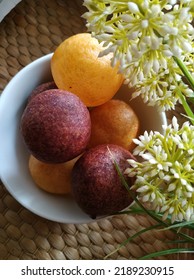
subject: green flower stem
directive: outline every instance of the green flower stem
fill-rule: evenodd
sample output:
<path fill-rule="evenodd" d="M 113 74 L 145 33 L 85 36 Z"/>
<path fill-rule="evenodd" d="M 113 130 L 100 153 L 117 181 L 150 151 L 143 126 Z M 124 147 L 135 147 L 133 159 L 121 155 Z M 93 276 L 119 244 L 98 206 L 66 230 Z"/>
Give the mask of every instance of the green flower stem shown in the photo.
<path fill-rule="evenodd" d="M 184 63 L 177 57 L 173 56 L 174 59 L 177 64 L 185 76 L 190 85 L 193 90 L 194 90 L 194 79 L 190 72 L 189 71 Z"/>
<path fill-rule="evenodd" d="M 153 253 L 147 255 L 140 258 L 138 259 L 141 260 L 150 259 L 154 257 L 162 256 L 176 253 L 194 253 L 194 249 L 192 248 L 179 248 L 177 249 L 172 249 L 160 251 Z"/>
<path fill-rule="evenodd" d="M 120 244 L 119 244 L 118 248 L 117 248 L 113 251 L 107 255 L 106 256 L 104 259 L 106 259 L 115 253 L 121 248 L 126 245 L 128 245 L 126 244 L 142 234 L 146 232 L 150 232 L 149 231 L 157 228 L 161 226 L 161 224 L 156 224 L 154 225 L 153 225 L 144 229 L 139 231 L 130 237 L 128 238 Z"/>
<path fill-rule="evenodd" d="M 174 59 L 177 64 L 181 70 L 193 90 L 194 90 L 194 79 L 184 63 L 177 57 L 173 56 Z M 185 97 L 179 89 L 179 95 L 184 109 L 186 113 L 193 125 L 194 125 L 194 115 L 190 107 L 187 102 Z"/>
<path fill-rule="evenodd" d="M 185 97 L 179 89 L 179 94 L 182 104 L 183 107 L 186 113 L 193 125 L 194 125 L 194 115 L 190 107 L 187 102 Z"/>
<path fill-rule="evenodd" d="M 164 230 L 168 229 L 167 230 L 174 228 L 181 228 L 187 226 L 194 225 L 194 222 L 192 221 L 184 221 L 186 222 L 182 222 L 171 225 L 167 228 L 165 229 L 161 229 L 161 231 Z"/>

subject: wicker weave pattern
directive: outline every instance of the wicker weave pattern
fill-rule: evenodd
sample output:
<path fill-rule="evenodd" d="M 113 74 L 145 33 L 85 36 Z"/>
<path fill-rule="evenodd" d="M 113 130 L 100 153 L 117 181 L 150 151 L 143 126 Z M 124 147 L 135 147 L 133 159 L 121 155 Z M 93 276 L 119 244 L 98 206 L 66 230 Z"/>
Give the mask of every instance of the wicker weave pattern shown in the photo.
<path fill-rule="evenodd" d="M 138 231 L 153 224 L 153 221 L 143 216 L 133 216 L 125 215 L 117 216 L 88 224 L 61 224 L 49 221 L 37 216 L 21 206 L 7 191 L 1 182 L 0 185 L 0 259 L 72 259 L 76 260 L 81 259 L 101 259 L 111 252 L 115 250 L 120 243 Z M 74 34 L 86 31 L 84 21 L 81 17 L 84 11 L 81 0 L 60 0 L 44 0 L 40 1 L 36 0 L 23 0 L 9 14 L 0 25 L 0 90 L 1 92 L 11 78 L 23 67 L 37 58 L 54 51 L 57 45 L 67 37 Z M 151 232 L 143 234 L 111 256 L 112 259 L 136 259 L 144 255 L 158 250 L 170 248 L 172 245 L 163 242 L 174 239 L 171 232 L 160 232 L 155 230 Z M 178 256 L 170 256 L 172 259 Z M 170 257 L 164 257 L 165 260 Z"/>

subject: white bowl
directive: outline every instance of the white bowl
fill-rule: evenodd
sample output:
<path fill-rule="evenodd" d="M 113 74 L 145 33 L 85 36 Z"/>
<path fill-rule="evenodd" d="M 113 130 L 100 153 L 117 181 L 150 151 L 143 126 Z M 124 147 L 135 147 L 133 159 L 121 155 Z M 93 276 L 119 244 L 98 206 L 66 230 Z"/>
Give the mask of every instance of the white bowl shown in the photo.
<path fill-rule="evenodd" d="M 27 209 L 40 216 L 53 221 L 64 223 L 87 223 L 93 221 L 89 216 L 82 212 L 71 196 L 59 196 L 47 193 L 36 187 L 30 175 L 28 168 L 28 162 L 29 154 L 22 141 L 19 129 L 20 118 L 25 106 L 28 96 L 35 87 L 41 83 L 51 80 L 50 61 L 52 54 L 49 54 L 38 59 L 31 63 L 19 72 L 7 85 L 0 98 L 0 176 L 2 181 L 7 189 L 16 200 Z M 146 130 L 156 130 L 162 132 L 162 125 L 166 123 L 166 118 L 164 113 L 159 113 L 156 108 L 148 106 L 142 102 L 141 98 L 137 98 L 130 102 L 130 103 L 137 113 L 141 123 L 141 134 Z M 117 96 L 128 102 L 130 99 L 127 86 L 122 86 Z"/>

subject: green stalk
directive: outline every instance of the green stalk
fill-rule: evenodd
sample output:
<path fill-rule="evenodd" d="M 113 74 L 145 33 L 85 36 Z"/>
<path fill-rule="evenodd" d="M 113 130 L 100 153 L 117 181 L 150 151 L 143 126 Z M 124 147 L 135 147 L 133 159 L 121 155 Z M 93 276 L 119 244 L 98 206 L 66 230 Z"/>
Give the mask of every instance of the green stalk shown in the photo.
<path fill-rule="evenodd" d="M 191 87 L 194 91 L 194 79 L 193 77 L 184 63 L 177 57 L 173 56 L 173 58 L 181 70 Z M 194 125 L 194 115 L 190 107 L 187 102 L 185 97 L 182 93 L 180 89 L 178 89 L 180 98 L 184 109 L 186 113 L 193 125 Z"/>
<path fill-rule="evenodd" d="M 180 248 L 176 249 L 171 249 L 155 252 L 144 256 L 138 259 L 140 260 L 151 259 L 151 258 L 160 256 L 172 254 L 176 253 L 180 254 L 178 253 L 194 253 L 194 249 L 192 248 Z"/>
<path fill-rule="evenodd" d="M 189 83 L 192 89 L 194 90 L 194 79 L 190 72 L 189 71 L 184 63 L 177 57 L 173 56 L 174 59 L 177 64 L 181 70 L 182 72 L 185 76 L 185 77 Z"/>
<path fill-rule="evenodd" d="M 174 228 L 181 228 L 189 225 L 193 225 L 194 223 L 193 221 L 186 221 L 178 223 L 168 226 L 170 227 L 165 228 L 168 230 Z M 161 229 L 161 231 L 163 230 L 165 229 Z"/>
<path fill-rule="evenodd" d="M 179 94 L 180 100 L 181 98 L 182 105 L 186 113 L 193 125 L 194 125 L 194 115 L 190 107 L 187 102 L 185 97 L 180 90 L 180 88 L 179 90 L 178 88 Z"/>
<path fill-rule="evenodd" d="M 152 226 L 151 226 L 139 231 L 130 237 L 128 238 L 119 245 L 118 248 L 117 248 L 106 256 L 104 259 L 106 259 L 111 256 L 111 255 L 115 253 L 121 248 L 126 245 L 126 244 L 142 234 L 146 232 L 157 228 L 161 226 L 161 224 L 156 224 Z"/>

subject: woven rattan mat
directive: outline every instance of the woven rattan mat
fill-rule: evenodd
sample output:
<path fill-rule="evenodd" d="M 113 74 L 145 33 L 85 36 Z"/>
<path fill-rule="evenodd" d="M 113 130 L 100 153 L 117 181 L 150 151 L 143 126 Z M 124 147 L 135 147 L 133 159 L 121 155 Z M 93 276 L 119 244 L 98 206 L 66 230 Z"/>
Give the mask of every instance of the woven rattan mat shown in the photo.
<path fill-rule="evenodd" d="M 43 260 L 48 259 L 69 259 L 73 260 L 86 259 L 102 259 L 109 253 L 116 249 L 119 244 L 138 231 L 155 223 L 146 217 L 138 215 L 134 216 L 128 215 L 115 216 L 111 218 L 102 220 L 88 224 L 60 224 L 46 220 L 37 216 L 21 206 L 7 191 L 0 181 L 0 259 L 39 259 Z M 84 11 L 82 1 L 76 0 L 23 0 L 8 14 L 0 24 L 0 90 L 1 92 L 10 79 L 22 68 L 29 63 L 37 58 L 54 51 L 57 45 L 70 35 L 86 31 L 85 23 L 81 17 Z M 165 249 L 172 248 L 172 244 L 165 241 L 173 240 L 173 236 L 171 232 L 155 231 L 143 234 L 122 248 L 111 256 L 112 259 L 136 259 L 148 253 Z M 165 256 L 162 259 L 176 259 L 177 255 Z M 184 255 L 180 257 L 188 259 L 192 257 Z"/>

